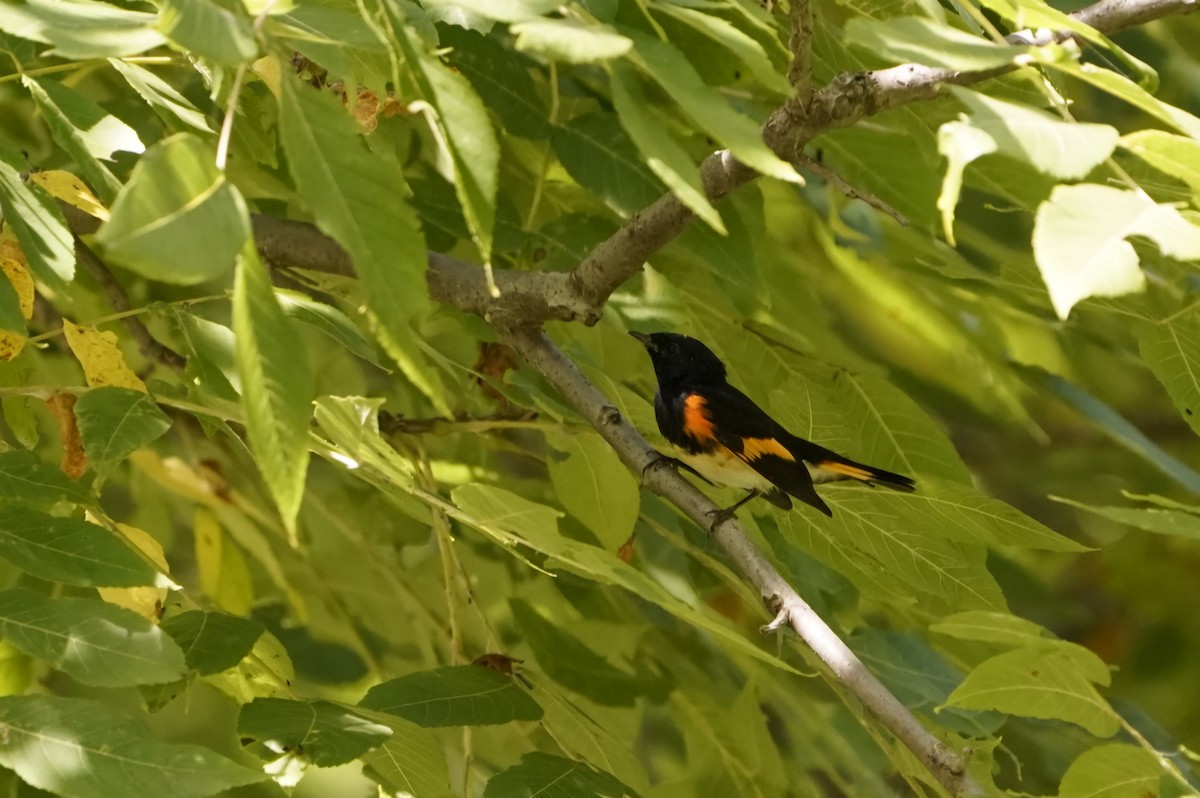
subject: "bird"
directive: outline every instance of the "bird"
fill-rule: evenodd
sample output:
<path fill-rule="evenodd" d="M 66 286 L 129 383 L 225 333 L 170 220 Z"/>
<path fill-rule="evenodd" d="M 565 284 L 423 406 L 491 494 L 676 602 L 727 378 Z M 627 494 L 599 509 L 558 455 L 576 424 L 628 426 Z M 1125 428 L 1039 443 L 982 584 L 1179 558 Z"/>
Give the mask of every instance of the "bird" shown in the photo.
<path fill-rule="evenodd" d="M 630 334 L 643 344 L 650 357 L 659 384 L 653 401 L 658 428 L 679 456 L 671 459 L 715 486 L 740 488 L 750 493 L 731 507 L 718 511 L 712 529 L 749 501 L 760 496 L 783 510 L 791 510 L 793 497 L 832 517 L 832 511 L 816 491 L 815 484 L 843 480 L 853 480 L 906 492 L 913 492 L 917 485 L 911 478 L 851 460 L 831 450 L 790 433 L 747 396 L 727 381 L 725 364 L 701 341 L 681 334 L 667 332 L 645 333 L 631 330 Z"/>

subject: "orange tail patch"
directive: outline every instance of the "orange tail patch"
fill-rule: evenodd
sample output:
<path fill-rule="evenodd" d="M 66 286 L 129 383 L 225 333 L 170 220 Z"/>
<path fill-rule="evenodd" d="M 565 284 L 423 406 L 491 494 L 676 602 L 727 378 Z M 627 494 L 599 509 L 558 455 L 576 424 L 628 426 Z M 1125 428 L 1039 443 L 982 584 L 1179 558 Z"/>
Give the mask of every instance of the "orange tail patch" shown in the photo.
<path fill-rule="evenodd" d="M 832 461 L 823 461 L 816 464 L 816 467 L 858 480 L 865 481 L 873 479 L 875 474 L 869 469 Z"/>
<path fill-rule="evenodd" d="M 748 461 L 755 460 L 765 455 L 773 455 L 785 460 L 794 462 L 795 458 L 789 450 L 775 438 L 744 438 L 742 442 L 743 446 L 741 454 L 742 458 Z"/>

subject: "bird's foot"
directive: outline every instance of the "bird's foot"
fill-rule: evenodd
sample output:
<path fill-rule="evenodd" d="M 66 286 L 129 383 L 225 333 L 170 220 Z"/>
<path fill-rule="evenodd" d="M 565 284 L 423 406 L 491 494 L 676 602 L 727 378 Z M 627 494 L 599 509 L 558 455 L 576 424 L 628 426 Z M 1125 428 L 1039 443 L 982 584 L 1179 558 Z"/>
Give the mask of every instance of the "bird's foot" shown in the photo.
<path fill-rule="evenodd" d="M 706 517 L 710 519 L 709 532 L 710 535 L 716 532 L 717 528 L 726 521 L 737 518 L 736 511 L 738 505 L 731 507 L 722 509 L 712 510 L 705 513 Z"/>
<path fill-rule="evenodd" d="M 643 483 L 645 482 L 646 474 L 656 467 L 663 466 L 671 468 L 678 473 L 682 470 L 687 471 L 700 479 L 710 485 L 714 484 L 695 469 L 680 459 L 656 452 L 654 458 L 642 469 L 641 479 Z"/>

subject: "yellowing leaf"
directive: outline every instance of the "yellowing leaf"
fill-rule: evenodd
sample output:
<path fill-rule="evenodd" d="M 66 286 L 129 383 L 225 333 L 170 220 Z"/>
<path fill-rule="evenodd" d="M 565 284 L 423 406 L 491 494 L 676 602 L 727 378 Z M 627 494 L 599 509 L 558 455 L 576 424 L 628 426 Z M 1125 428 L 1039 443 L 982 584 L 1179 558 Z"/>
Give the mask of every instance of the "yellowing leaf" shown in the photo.
<path fill-rule="evenodd" d="M 10 257 L 0 257 L 0 268 L 11 283 L 18 298 L 20 313 L 25 320 L 31 318 L 33 308 L 34 290 L 34 282 L 27 270 L 17 259 Z M 21 330 L 0 329 L 0 360 L 13 360 L 23 349 L 27 336 L 22 324 Z M 5 251 L 0 248 L 0 254 Z M 19 254 L 19 247 L 15 247 Z M 17 246 L 12 241 L 12 246 Z"/>
<path fill-rule="evenodd" d="M 204 677 L 204 681 L 226 693 L 243 705 L 258 697 L 291 697 L 290 685 L 295 678 L 294 667 L 286 651 L 276 637 L 265 631 L 256 642 L 250 653 L 237 666 L 219 674 Z"/>
<path fill-rule="evenodd" d="M 108 602 L 129 609 L 154 622 L 158 621 L 166 598 L 167 590 L 165 586 L 141 586 L 128 588 L 97 588 L 101 598 Z M 117 527 L 128 542 L 146 555 L 165 574 L 170 572 L 161 543 L 144 530 L 118 522 Z"/>
<path fill-rule="evenodd" d="M 86 379 L 89 387 L 121 387 L 148 393 L 145 385 L 129 367 L 117 345 L 117 336 L 112 332 L 80 327 L 64 319 L 64 330 L 68 344 L 84 369 Z"/>
<path fill-rule="evenodd" d="M 69 172 L 61 170 L 49 170 L 42 172 L 36 172 L 29 176 L 30 181 L 40 186 L 51 195 L 102 221 L 107 221 L 109 217 L 108 211 L 80 178 Z"/>
<path fill-rule="evenodd" d="M 22 316 L 27 320 L 32 317 L 35 290 L 33 278 L 19 260 L 4 257 L 0 262 L 0 266 L 11 283 L 18 296 Z"/>
<path fill-rule="evenodd" d="M 194 541 L 197 566 L 202 591 L 221 609 L 235 615 L 247 615 L 250 611 L 254 596 L 250 573 L 241 550 L 228 539 L 216 515 L 204 507 L 196 509 L 194 527 Z"/>
<path fill-rule="evenodd" d="M 27 260 L 24 253 L 9 226 L 4 225 L 0 232 L 0 260 L 13 259 L 23 266 L 27 266 Z"/>

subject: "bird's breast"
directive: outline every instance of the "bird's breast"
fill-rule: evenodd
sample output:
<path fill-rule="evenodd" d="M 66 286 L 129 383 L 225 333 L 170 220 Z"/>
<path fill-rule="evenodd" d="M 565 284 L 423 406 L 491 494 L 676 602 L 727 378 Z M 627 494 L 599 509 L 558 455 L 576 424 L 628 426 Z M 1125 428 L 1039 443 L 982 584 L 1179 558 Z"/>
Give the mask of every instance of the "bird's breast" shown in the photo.
<path fill-rule="evenodd" d="M 715 485 L 750 490 L 770 491 L 773 487 L 772 483 L 739 458 L 728 448 L 718 445 L 706 452 L 689 452 L 685 448 L 676 446 L 677 456 L 683 461 Z"/>

